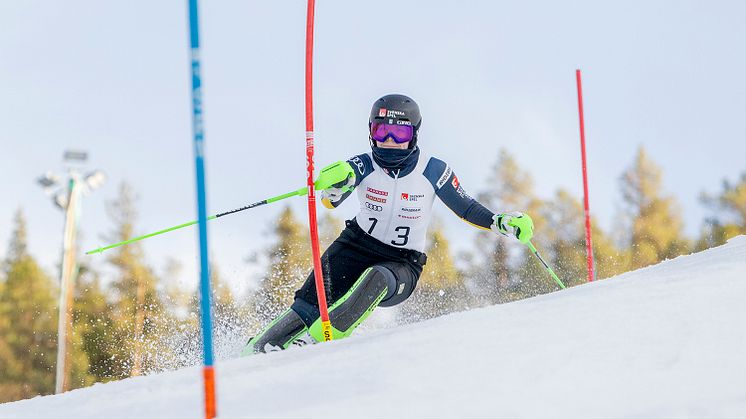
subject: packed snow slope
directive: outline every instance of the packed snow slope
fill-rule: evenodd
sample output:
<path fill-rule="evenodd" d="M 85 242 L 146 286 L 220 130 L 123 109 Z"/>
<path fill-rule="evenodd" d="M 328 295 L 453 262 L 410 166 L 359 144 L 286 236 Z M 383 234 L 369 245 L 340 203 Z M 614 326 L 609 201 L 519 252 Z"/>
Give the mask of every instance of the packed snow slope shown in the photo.
<path fill-rule="evenodd" d="M 746 236 L 739 236 L 723 246 L 602 281 L 527 300 L 450 315 L 406 327 L 373 331 L 342 341 L 222 362 L 217 365 L 218 413 L 221 418 L 597 418 L 631 417 L 640 418 L 685 417 L 746 418 Z M 61 394 L 0 405 L 0 418 L 199 418 L 202 412 L 201 369 L 197 367 L 120 381 Z"/>

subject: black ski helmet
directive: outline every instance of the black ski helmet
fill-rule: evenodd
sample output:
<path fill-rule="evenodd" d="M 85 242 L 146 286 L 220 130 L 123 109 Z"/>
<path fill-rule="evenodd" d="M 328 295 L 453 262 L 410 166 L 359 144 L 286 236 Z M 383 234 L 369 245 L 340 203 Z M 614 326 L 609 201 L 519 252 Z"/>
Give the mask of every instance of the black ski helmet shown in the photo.
<path fill-rule="evenodd" d="M 374 121 L 379 120 L 389 124 L 397 124 L 399 123 L 414 126 L 413 137 L 409 144 L 410 149 L 415 147 L 417 143 L 418 132 L 422 120 L 419 107 L 415 101 L 407 96 L 399 94 L 390 94 L 380 98 L 373 104 L 369 118 L 369 130 Z M 369 136 L 371 143 L 371 147 L 376 147 L 375 141 Z"/>

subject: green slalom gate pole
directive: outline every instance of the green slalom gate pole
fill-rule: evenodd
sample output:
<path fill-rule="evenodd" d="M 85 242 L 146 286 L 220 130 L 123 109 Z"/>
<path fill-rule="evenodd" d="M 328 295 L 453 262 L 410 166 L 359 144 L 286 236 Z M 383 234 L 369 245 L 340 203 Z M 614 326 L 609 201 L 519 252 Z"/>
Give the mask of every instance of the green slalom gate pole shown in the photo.
<path fill-rule="evenodd" d="M 555 273 L 538 252 L 534 245 L 529 240 L 526 244 L 536 257 L 540 260 L 543 265 L 553 278 L 558 285 L 559 285 L 562 290 L 566 288 L 562 281 L 558 277 Z"/>
<path fill-rule="evenodd" d="M 295 196 L 305 196 L 307 193 L 307 187 L 303 187 L 303 188 L 270 198 L 235 209 L 207 217 L 207 220 L 212 220 L 224 216 L 278 201 Z M 156 232 L 133 238 L 128 240 L 91 250 L 86 252 L 86 254 L 102 253 L 103 251 L 142 240 L 152 237 L 197 224 L 198 220 L 196 221 L 192 221 L 164 229 Z"/>

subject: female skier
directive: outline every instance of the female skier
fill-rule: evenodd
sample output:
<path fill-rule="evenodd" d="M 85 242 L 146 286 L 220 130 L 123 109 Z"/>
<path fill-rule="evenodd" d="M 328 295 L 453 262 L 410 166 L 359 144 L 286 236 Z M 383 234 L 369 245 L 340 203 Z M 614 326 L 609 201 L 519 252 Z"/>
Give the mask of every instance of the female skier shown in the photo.
<path fill-rule="evenodd" d="M 348 160 L 335 163 L 323 169 L 315 183 L 316 189 L 321 190 L 322 203 L 329 209 L 339 206 L 356 188 L 360 205 L 359 213 L 351 220 L 346 221 L 346 228 L 322 255 L 323 275 L 325 279 L 333 337 L 337 339 L 347 337 L 377 306 L 388 307 L 401 303 L 412 294 L 428 257 L 424 254 L 426 232 L 431 216 L 432 205 L 436 196 L 459 217 L 477 227 L 528 242 L 533 235 L 533 222 L 528 215 L 517 212 L 495 214 L 466 194 L 455 173 L 444 161 L 424 154 L 417 145 L 418 133 L 422 119 L 418 105 L 409 96 L 391 94 L 378 99 L 373 105 L 369 119 L 369 137 L 371 152 L 355 156 Z M 243 355 L 285 349 L 292 344 L 302 345 L 323 340 L 322 330 L 313 271 L 296 294 L 294 303 L 247 343 Z"/>

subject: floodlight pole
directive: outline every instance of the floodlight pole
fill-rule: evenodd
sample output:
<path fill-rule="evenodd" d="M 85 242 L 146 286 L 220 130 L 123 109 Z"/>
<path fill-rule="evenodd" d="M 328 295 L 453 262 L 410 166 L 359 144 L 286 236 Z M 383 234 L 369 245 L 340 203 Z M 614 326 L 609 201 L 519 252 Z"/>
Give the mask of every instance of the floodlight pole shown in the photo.
<path fill-rule="evenodd" d="M 80 191 L 79 183 L 76 172 L 71 171 L 68 183 L 67 206 L 65 210 L 65 221 L 63 235 L 62 265 L 60 272 L 60 292 L 58 326 L 58 346 L 56 368 L 55 394 L 69 390 L 69 369 L 70 359 L 68 347 L 70 343 L 70 334 L 68 330 L 72 325 L 72 311 L 74 299 L 74 282 L 77 271 L 76 254 L 76 241 L 78 228 Z"/>
<path fill-rule="evenodd" d="M 56 370 L 55 393 L 60 393 L 69 390 L 69 380 L 71 335 L 70 330 L 73 320 L 74 284 L 78 269 L 76 258 L 77 247 L 76 243 L 80 212 L 80 202 L 82 193 L 97 188 L 103 181 L 104 177 L 102 173 L 97 171 L 82 178 L 78 172 L 71 164 L 68 168 L 67 185 L 62 188 L 55 194 L 51 194 L 56 205 L 65 211 L 65 219 L 63 233 L 62 258 L 60 273 L 60 287 Z M 82 164 L 87 160 L 87 153 L 80 151 L 66 151 L 64 155 L 64 162 Z M 51 192 L 56 185 L 59 178 L 51 172 L 37 180 L 47 192 Z"/>

